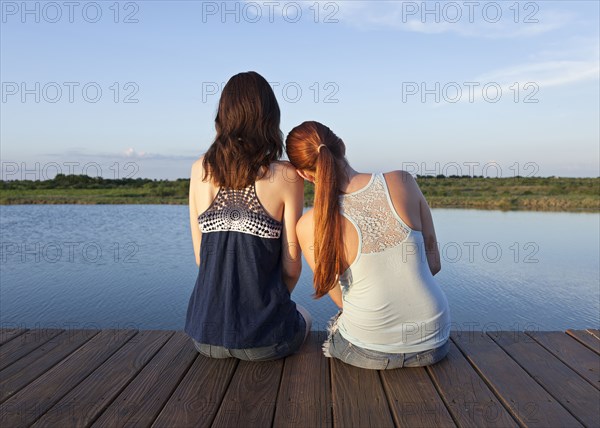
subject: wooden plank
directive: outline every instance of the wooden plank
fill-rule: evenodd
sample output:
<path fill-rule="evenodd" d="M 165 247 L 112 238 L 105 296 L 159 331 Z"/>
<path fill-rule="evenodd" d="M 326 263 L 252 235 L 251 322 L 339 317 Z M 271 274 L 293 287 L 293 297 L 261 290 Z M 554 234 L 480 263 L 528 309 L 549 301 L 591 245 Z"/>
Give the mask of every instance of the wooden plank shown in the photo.
<path fill-rule="evenodd" d="M 586 329 L 586 331 L 593 335 L 595 337 L 599 340 L 600 340 L 600 330 L 596 329 Z"/>
<path fill-rule="evenodd" d="M 466 428 L 477 428 L 481 427 L 498 428 L 515 428 L 519 426 L 477 373 L 451 340 L 449 351 L 446 357 L 434 365 L 427 366 L 427 370 L 452 416 L 459 426 Z"/>
<path fill-rule="evenodd" d="M 379 372 L 392 414 L 396 426 L 419 427 L 457 427 L 427 373 L 426 369 L 422 367 L 406 367 L 398 370 L 383 370 Z"/>
<path fill-rule="evenodd" d="M 528 427 L 573 426 L 582 426 L 579 422 L 558 402 L 533 379 L 485 333 L 480 331 L 463 332 L 451 332 L 451 338 L 484 379 L 503 404 L 511 413 L 513 417 L 523 425 Z"/>
<path fill-rule="evenodd" d="M 212 427 L 264 427 L 272 424 L 280 381 L 283 367 L 283 359 L 273 361 L 259 362 L 240 361 L 214 420 Z"/>
<path fill-rule="evenodd" d="M 534 332 L 525 332 L 533 338 L 558 358 L 579 374 L 596 388 L 600 390 L 600 360 L 598 355 L 565 333 L 558 331 L 552 331 Z"/>
<path fill-rule="evenodd" d="M 188 370 L 198 354 L 189 337 L 184 333 L 178 330 L 151 360 L 91 426 L 95 428 L 101 427 L 150 426 L 173 392 L 182 378 Z"/>
<path fill-rule="evenodd" d="M 152 427 L 209 427 L 215 416 L 238 363 L 237 359 L 230 358 L 226 359 L 212 359 L 199 355 L 196 359 L 155 421 Z"/>
<path fill-rule="evenodd" d="M 146 330 L 138 333 L 80 383 L 72 389 L 40 418 L 33 426 L 38 427 L 67 426 L 89 426 L 127 384 L 146 364 L 158 351 L 172 335 L 174 331 Z"/>
<path fill-rule="evenodd" d="M 349 427 L 390 427 L 394 426 L 384 391 L 377 370 L 370 370 L 358 368 L 344 363 L 332 357 L 330 364 L 332 375 L 333 414 L 334 426 Z"/>
<path fill-rule="evenodd" d="M 567 329 L 566 333 L 587 347 L 595 352 L 600 355 L 600 340 L 587 330 L 575 330 Z"/>
<path fill-rule="evenodd" d="M 8 342 L 0 348 L 0 370 L 5 368 L 33 350 L 50 340 L 64 331 L 60 329 L 37 329 L 33 330 L 30 330 Z"/>
<path fill-rule="evenodd" d="M 1 329 L 0 330 L 0 345 L 4 345 L 4 344 L 21 335 L 25 333 L 28 329 L 22 328 L 3 328 Z"/>
<path fill-rule="evenodd" d="M 0 404 L 8 398 L 16 393 L 77 349 L 99 332 L 98 330 L 68 330 L 44 344 L 20 359 L 0 372 Z"/>
<path fill-rule="evenodd" d="M 0 426 L 19 426 L 32 424 L 74 387 L 78 384 L 106 360 L 136 333 L 134 330 L 111 330 L 102 331 L 58 364 L 0 405 Z"/>
<path fill-rule="evenodd" d="M 326 332 L 312 331 L 301 349 L 295 354 L 285 359 L 280 389 L 278 395 L 274 421 L 273 425 L 277 427 L 332 427 L 332 402 L 330 382 L 329 360 L 322 355 L 322 344 L 327 336 Z"/>
<path fill-rule="evenodd" d="M 488 333 L 493 340 L 497 343 L 547 391 L 579 420 L 583 425 L 600 427 L 600 392 L 583 379 L 576 373 L 533 339 L 522 332 L 500 332 L 496 333 Z"/>

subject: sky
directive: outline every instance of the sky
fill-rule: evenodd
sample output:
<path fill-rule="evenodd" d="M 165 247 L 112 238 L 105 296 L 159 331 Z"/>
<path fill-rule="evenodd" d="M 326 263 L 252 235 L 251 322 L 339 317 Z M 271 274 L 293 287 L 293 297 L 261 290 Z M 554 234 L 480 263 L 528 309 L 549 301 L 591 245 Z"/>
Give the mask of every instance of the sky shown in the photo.
<path fill-rule="evenodd" d="M 189 178 L 191 165 L 214 141 L 214 118 L 222 85 L 235 73 L 254 70 L 270 81 L 281 109 L 283 135 L 305 120 L 316 120 L 330 127 L 346 143 L 348 160 L 361 173 L 404 169 L 414 174 L 600 177 L 600 112 L 599 1 L 459 1 L 455 2 L 365 1 L 269 1 L 245 2 L 157 1 L 37 2 L 1 1 L 0 66 L 2 89 L 0 128 L 2 179 L 50 179 L 57 173 L 97 176 L 164 179 Z"/>

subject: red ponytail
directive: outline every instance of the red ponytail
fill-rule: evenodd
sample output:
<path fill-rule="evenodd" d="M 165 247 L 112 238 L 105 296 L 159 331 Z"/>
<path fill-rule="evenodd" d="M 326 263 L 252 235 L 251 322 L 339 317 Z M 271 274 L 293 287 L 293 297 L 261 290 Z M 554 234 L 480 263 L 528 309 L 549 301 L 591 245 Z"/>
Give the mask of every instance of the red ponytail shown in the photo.
<path fill-rule="evenodd" d="M 328 127 L 317 122 L 310 121 L 303 123 L 292 130 L 286 140 L 286 149 L 290 162 L 298 169 L 312 171 L 315 175 L 314 222 L 314 250 L 315 266 L 313 283 L 316 297 L 320 298 L 329 292 L 336 284 L 345 264 L 344 260 L 345 248 L 343 242 L 342 217 L 340 213 L 339 198 L 341 192 L 340 188 L 345 177 L 344 169 L 345 163 L 345 147 L 341 139 L 334 134 Z"/>

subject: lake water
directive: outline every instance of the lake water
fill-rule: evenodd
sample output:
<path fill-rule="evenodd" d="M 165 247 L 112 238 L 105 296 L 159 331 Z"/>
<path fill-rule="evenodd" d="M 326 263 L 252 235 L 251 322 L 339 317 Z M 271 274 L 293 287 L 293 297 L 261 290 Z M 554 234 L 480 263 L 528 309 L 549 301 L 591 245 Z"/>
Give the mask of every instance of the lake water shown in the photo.
<path fill-rule="evenodd" d="M 182 329 L 188 302 L 197 274 L 190 236 L 187 206 L 151 205 L 31 205 L 0 207 L 1 258 L 0 271 L 0 322 L 3 327 L 111 328 Z M 596 328 L 600 327 L 600 215 L 587 213 L 517 212 L 446 209 L 434 209 L 433 213 L 442 257 L 442 271 L 435 277 L 445 292 L 449 302 L 453 329 L 554 330 Z M 314 317 L 314 329 L 324 329 L 328 320 L 337 310 L 327 297 L 319 300 L 312 299 L 312 275 L 306 264 L 292 299 L 308 308 Z"/>

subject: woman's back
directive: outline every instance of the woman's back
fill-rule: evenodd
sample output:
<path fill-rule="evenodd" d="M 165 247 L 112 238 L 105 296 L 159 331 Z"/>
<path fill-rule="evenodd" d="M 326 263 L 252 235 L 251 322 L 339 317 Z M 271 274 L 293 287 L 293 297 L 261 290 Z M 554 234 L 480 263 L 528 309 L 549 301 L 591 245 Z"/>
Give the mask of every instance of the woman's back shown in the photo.
<path fill-rule="evenodd" d="M 360 174 L 346 160 L 346 145 L 330 128 L 316 121 L 306 121 L 292 129 L 285 140 L 288 157 L 303 178 L 315 183 L 314 208 L 303 215 L 297 226 L 298 237 L 307 262 L 314 273 L 313 284 L 317 298 L 327 295 L 343 310 L 333 317 L 328 329 L 330 334 L 323 345 L 324 354 L 359 367 L 383 369 L 432 363 L 447 353 L 450 318 L 446 297 L 433 277 L 441 268 L 432 216 L 426 200 L 412 175 L 401 170 L 383 174 Z"/>
<path fill-rule="evenodd" d="M 355 186 L 350 185 L 345 193 L 340 196 L 341 213 L 347 221 L 344 228 L 344 239 L 348 267 L 339 278 L 343 288 L 343 312 L 337 321 L 340 332 L 350 342 L 366 348 L 384 352 L 416 352 L 434 348 L 445 342 L 448 338 L 450 318 L 446 296 L 434 279 L 428 263 L 423 233 L 420 229 L 423 224 L 420 214 L 420 193 L 414 191 L 404 172 L 387 173 L 393 186 L 389 186 L 385 174 L 372 174 L 367 184 L 357 190 L 348 192 Z M 406 223 L 398 212 L 406 218 Z"/>
<path fill-rule="evenodd" d="M 198 211 L 197 226 L 201 236 L 201 245 L 199 251 L 199 274 L 188 308 L 185 331 L 198 342 L 236 349 L 261 347 L 288 340 L 298 331 L 299 323 L 295 305 L 284 282 L 284 261 L 282 244 L 284 232 L 283 214 L 288 198 L 299 199 L 293 195 L 298 192 L 285 181 L 283 172 L 290 168 L 285 163 L 277 162 L 271 165 L 268 173 L 257 181 L 241 189 L 219 188 L 209 181 L 199 181 L 200 171 L 192 172 L 192 180 L 196 180 L 195 185 L 191 187 L 201 201 L 196 207 L 189 207 Z M 264 196 L 264 200 L 259 197 L 259 188 Z M 279 214 L 279 218 L 275 218 L 271 213 Z"/>
<path fill-rule="evenodd" d="M 282 219 L 284 203 L 284 193 L 291 180 L 300 180 L 295 173 L 295 169 L 287 162 L 282 161 L 272 162 L 264 175 L 255 181 L 256 193 L 258 198 L 268 214 L 276 220 L 281 221 Z M 204 173 L 202 164 L 203 156 L 194 163 L 191 180 L 195 180 L 195 200 L 196 210 L 200 213 L 208 209 L 219 192 L 220 188 L 210 180 L 202 180 Z M 284 179 L 289 176 L 289 181 Z"/>
<path fill-rule="evenodd" d="M 198 351 L 204 355 L 217 358 L 233 357 L 248 360 L 265 360 L 283 357 L 298 350 L 311 327 L 309 314 L 300 314 L 290 296 L 299 278 L 301 270 L 300 252 L 295 227 L 302 213 L 303 199 L 303 185 L 293 167 L 287 162 L 278 162 L 283 152 L 283 136 L 280 129 L 280 110 L 274 93 L 267 80 L 256 72 L 244 72 L 231 77 L 222 90 L 214 122 L 216 134 L 214 140 L 202 157 L 193 164 L 190 177 L 189 200 L 189 215 L 194 253 L 199 270 L 186 315 L 185 332 L 191 336 Z"/>

